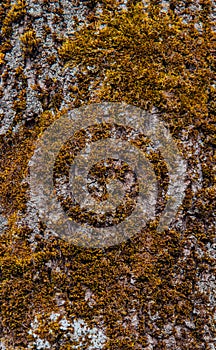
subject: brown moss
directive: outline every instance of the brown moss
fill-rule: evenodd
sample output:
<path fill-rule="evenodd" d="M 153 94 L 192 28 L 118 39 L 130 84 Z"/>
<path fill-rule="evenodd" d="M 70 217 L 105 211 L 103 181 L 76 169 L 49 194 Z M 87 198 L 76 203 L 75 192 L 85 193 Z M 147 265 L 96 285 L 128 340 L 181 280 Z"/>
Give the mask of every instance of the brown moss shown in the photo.
<path fill-rule="evenodd" d="M 26 12 L 26 5 L 24 0 L 19 0 L 9 8 L 9 5 L 10 1 L 5 1 L 3 2 L 3 6 L 4 10 L 7 9 L 9 9 L 6 14 L 2 22 L 2 32 L 3 36 L 7 38 L 8 37 L 10 36 L 12 29 L 12 24 L 17 22 L 21 20 L 24 16 Z"/>
<path fill-rule="evenodd" d="M 24 34 L 20 36 L 20 40 L 22 44 L 22 49 L 24 53 L 25 57 L 26 56 L 30 55 L 37 50 L 41 39 L 37 38 L 35 30 L 30 30 L 32 29 L 28 30 L 24 33 Z"/>
<path fill-rule="evenodd" d="M 51 55 L 47 57 L 47 60 L 50 65 L 51 65 L 55 63 L 57 58 L 56 55 Z"/>
<path fill-rule="evenodd" d="M 4 58 L 5 54 L 4 53 L 0 53 L 0 65 L 4 64 L 5 63 Z"/>
<path fill-rule="evenodd" d="M 22 119 L 22 112 L 25 107 L 25 90 L 20 92 L 14 106 L 18 116 L 8 132 L 0 139 L 2 158 L 0 162 L 1 173 L 0 190 L 4 212 L 9 220 L 7 229 L 0 237 L 1 299 L 0 297 L 3 335 L 13 338 L 13 348 L 24 349 L 32 339 L 27 335 L 31 320 L 43 310 L 45 320 L 51 312 L 60 310 L 55 301 L 55 293 L 63 294 L 65 301 L 63 311 L 69 317 L 82 317 L 90 324 L 93 317 L 102 316 L 106 326 L 106 333 L 109 339 L 104 349 L 138 349 L 139 345 L 147 346 L 146 332 L 157 341 L 157 349 L 166 349 L 164 325 L 172 322 L 184 328 L 186 319 L 194 320 L 195 329 L 182 330 L 182 337 L 175 334 L 177 346 L 191 350 L 208 348 L 203 331 L 203 324 L 207 325 L 213 335 L 212 310 L 205 295 L 197 289 L 198 276 L 207 271 L 212 273 L 213 259 L 209 257 L 205 244 L 214 240 L 215 181 L 215 151 L 215 125 L 213 74 L 213 55 L 211 49 L 214 36 L 209 24 L 210 1 L 202 0 L 201 4 L 203 11 L 199 14 L 191 12 L 195 20 L 187 24 L 182 21 L 179 2 L 170 0 L 170 8 L 167 14 L 160 14 L 160 6 L 157 1 L 149 1 L 148 13 L 144 13 L 141 2 L 129 2 L 128 11 L 117 11 L 118 2 L 102 1 L 103 13 L 92 21 L 90 27 L 85 27 L 75 34 L 75 38 L 62 40 L 55 34 L 56 42 L 60 45 L 59 56 L 68 66 L 82 65 L 76 82 L 72 82 L 70 89 L 74 96 L 73 107 L 94 101 L 123 101 L 147 109 L 153 105 L 157 106 L 173 135 L 181 146 L 182 129 L 188 131 L 193 128 L 189 136 L 190 142 L 197 142 L 197 134 L 201 135 L 200 156 L 203 177 L 202 188 L 195 194 L 193 190 L 191 177 L 182 206 L 183 228 L 174 227 L 161 233 L 156 232 L 155 223 L 151 223 L 138 234 L 118 246 L 105 249 L 81 249 L 51 235 L 49 241 L 43 237 L 46 227 L 40 222 L 40 234 L 34 237 L 35 246 L 33 250 L 29 239 L 33 233 L 28 227 L 16 224 L 20 216 L 25 215 L 28 187 L 21 182 L 28 175 L 28 162 L 33 154 L 36 140 L 52 122 L 67 111 L 57 112 L 64 95 L 60 90 L 51 99 L 48 91 L 41 91 L 39 86 L 35 85 L 34 89 L 39 92 L 46 111 L 38 117 L 32 129 L 22 125 L 16 134 L 11 131 L 18 119 Z M 25 12 L 24 2 L 11 6 L 6 0 L 0 8 L 0 15 L 7 12 L 3 34 L 8 38 L 13 22 L 21 19 Z M 150 155 L 161 188 L 167 189 L 167 168 L 156 153 Z M 139 321 L 137 339 L 129 328 L 121 326 L 135 303 Z M 31 54 L 37 46 L 37 35 L 30 30 L 21 38 L 26 54 Z M 40 337 L 49 336 L 54 345 L 60 335 L 57 324 L 52 323 L 53 335 L 49 335 L 49 328 L 41 315 Z M 85 300 L 85 287 L 93 291 L 96 303 L 91 308 Z M 189 170 L 196 166 L 197 154 L 191 154 L 189 162 Z M 204 29 L 201 34 L 193 27 L 198 19 L 202 21 Z M 105 135 L 105 131 L 95 130 L 95 140 Z M 24 79 L 21 66 L 15 72 L 18 79 Z M 91 82 L 96 88 L 92 98 L 88 88 Z M 135 141 L 136 145 L 142 147 L 146 141 L 140 138 Z M 69 349 L 71 344 L 55 345 L 62 349 Z M 59 271 L 48 267 L 50 263 L 59 267 Z M 6 41 L 2 53 L 8 50 L 9 45 Z M 161 201 L 158 214 L 162 209 L 165 202 Z M 197 247 L 203 251 L 202 257 L 197 252 Z M 96 2 L 90 1 L 90 7 L 94 8 Z M 87 66 L 96 66 L 90 72 Z M 50 112 L 48 108 L 54 108 L 55 114 Z M 135 280 L 133 286 L 130 281 L 132 276 Z M 81 134 L 76 137 L 82 142 Z M 183 150 L 186 158 L 188 152 Z"/>
<path fill-rule="evenodd" d="M 13 104 L 13 109 L 17 112 L 21 112 L 19 111 L 25 110 L 26 106 L 26 98 L 25 100 L 26 95 L 26 91 L 24 88 L 17 96 L 17 97 Z"/>

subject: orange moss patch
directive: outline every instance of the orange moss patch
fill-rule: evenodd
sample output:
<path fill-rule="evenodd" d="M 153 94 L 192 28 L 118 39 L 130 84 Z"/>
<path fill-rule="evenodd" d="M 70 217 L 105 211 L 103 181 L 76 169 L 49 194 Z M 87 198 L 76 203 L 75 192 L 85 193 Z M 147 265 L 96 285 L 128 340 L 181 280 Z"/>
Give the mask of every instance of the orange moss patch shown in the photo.
<path fill-rule="evenodd" d="M 197 284 L 202 273 L 206 271 L 212 273 L 213 259 L 209 256 L 206 245 L 215 239 L 214 210 L 216 201 L 215 184 L 215 111 L 213 76 L 214 63 L 212 48 L 215 35 L 210 26 L 211 5 L 209 1 L 203 0 L 199 2 L 203 11 L 184 10 L 194 18 L 187 24 L 176 11 L 179 2 L 171 1 L 168 13 L 161 13 L 158 1 L 149 1 L 146 13 L 141 2 L 129 2 L 127 11 L 117 11 L 118 2 L 102 1 L 102 14 L 93 16 L 90 26 L 85 26 L 71 39 L 65 39 L 59 48 L 59 56 L 68 67 L 81 66 L 75 85 L 72 81 L 70 91 L 74 99 L 71 108 L 95 101 L 122 101 L 147 109 L 156 106 L 179 144 L 189 164 L 190 172 L 196 164 L 197 154 L 187 155 L 182 140 L 182 129 L 187 130 L 189 140 L 197 142 L 197 134 L 201 137 L 199 161 L 202 169 L 202 186 L 197 193 L 193 192 L 191 178 L 182 207 L 182 228 L 175 227 L 159 234 L 153 224 L 117 247 L 111 247 L 103 250 L 78 248 L 51 235 L 49 239 L 43 238 L 47 227 L 40 221 L 40 234 L 34 237 L 34 250 L 29 240 L 33 230 L 17 224 L 18 216 L 26 214 L 26 203 L 28 199 L 28 187 L 21 182 L 28 175 L 28 162 L 33 154 L 35 141 L 53 121 L 67 110 L 57 113 L 63 97 L 62 91 L 57 92 L 52 102 L 56 115 L 47 110 L 37 118 L 32 128 L 22 125 L 17 133 L 13 133 L 13 126 L 23 118 L 24 105 L 18 99 L 15 106 L 17 114 L 14 122 L 5 135 L 1 136 L 0 143 L 2 156 L 0 163 L 1 170 L 0 197 L 4 212 L 9 218 L 8 228 L 0 237 L 1 321 L 2 334 L 8 339 L 8 348 L 26 349 L 31 337 L 27 336 L 31 321 L 37 313 L 48 314 L 59 309 L 55 297 L 58 292 L 65 298 L 64 311 L 69 318 L 73 316 L 82 317 L 90 325 L 94 317 L 103 317 L 109 339 L 104 349 L 138 349 L 139 345 L 147 346 L 147 334 L 157 340 L 157 349 L 166 349 L 164 325 L 172 322 L 183 329 L 180 337 L 173 331 L 178 347 L 190 350 L 207 348 L 209 344 L 204 338 L 203 325 L 209 326 L 210 335 L 214 332 L 212 320 L 213 312 L 206 295 L 199 290 Z M 5 0 L 0 7 L 0 20 L 6 15 L 3 21 L 4 42 L 0 48 L 3 54 L 10 49 L 9 39 L 13 22 L 20 20 L 25 13 L 25 2 L 19 1 L 13 6 Z M 121 326 L 129 312 L 134 306 L 137 311 L 139 322 L 137 329 L 138 339 L 128 327 Z M 36 44 L 37 33 L 22 36 L 24 47 L 31 51 Z M 157 175 L 163 177 L 162 186 L 166 187 L 166 170 L 163 161 L 160 168 L 155 160 Z M 91 307 L 85 299 L 86 287 L 92 290 L 96 303 Z M 61 334 L 54 334 L 53 347 L 63 349 L 67 346 L 60 343 Z M 188 319 L 194 322 L 195 328 L 185 328 L 185 323 Z M 200 20 L 203 24 L 202 34 L 194 27 Z M 16 73 L 23 80 L 22 67 L 18 67 Z M 41 338 L 45 331 L 41 328 L 40 332 Z M 95 0 L 89 3 L 94 8 Z M 50 65 L 55 60 L 51 56 Z M 200 248 L 202 255 L 197 253 Z"/>

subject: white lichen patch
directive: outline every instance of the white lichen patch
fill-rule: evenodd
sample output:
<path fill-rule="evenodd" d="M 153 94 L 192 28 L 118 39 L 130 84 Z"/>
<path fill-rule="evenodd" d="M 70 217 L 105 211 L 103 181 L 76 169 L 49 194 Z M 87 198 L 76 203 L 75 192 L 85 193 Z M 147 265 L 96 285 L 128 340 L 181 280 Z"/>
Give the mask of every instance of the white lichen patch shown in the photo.
<path fill-rule="evenodd" d="M 61 339 L 57 341 L 62 345 L 66 344 L 71 346 L 71 349 L 86 349 L 90 350 L 103 349 L 104 346 L 107 339 L 103 329 L 99 329 L 97 326 L 93 327 L 89 327 L 87 323 L 81 318 L 75 319 L 69 319 L 65 316 L 63 316 L 59 313 L 52 312 L 48 317 L 42 317 L 42 318 L 35 316 L 34 320 L 31 324 L 31 328 L 27 333 L 32 336 L 32 342 L 28 345 L 28 349 L 35 349 L 39 350 L 46 349 L 54 349 L 56 344 L 55 333 L 57 337 L 60 332 L 62 333 Z M 53 339 L 52 343 L 47 339 L 51 333 Z M 43 338 L 40 334 L 40 329 L 43 329 Z"/>

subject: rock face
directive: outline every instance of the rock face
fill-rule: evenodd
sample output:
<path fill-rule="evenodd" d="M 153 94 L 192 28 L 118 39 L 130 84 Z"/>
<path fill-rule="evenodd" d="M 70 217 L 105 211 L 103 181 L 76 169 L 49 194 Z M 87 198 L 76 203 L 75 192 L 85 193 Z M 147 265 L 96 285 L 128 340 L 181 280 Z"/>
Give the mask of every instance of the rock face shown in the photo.
<path fill-rule="evenodd" d="M 1 284 L 0 349 L 192 349 L 215 349 L 214 309 L 215 305 L 215 214 L 216 198 L 215 175 L 215 88 L 214 73 L 215 65 L 213 53 L 215 32 L 215 9 L 210 1 L 145 1 L 89 1 L 3 0 L 0 5 L 0 68 L 1 74 L 0 97 L 0 276 Z M 80 126 L 76 133 L 59 147 L 60 136 L 64 123 L 49 139 L 53 148 L 48 150 L 38 178 L 43 175 L 56 146 L 59 152 L 53 167 L 53 197 L 65 211 L 66 230 L 71 219 L 84 226 L 74 241 L 65 233 L 66 239 L 59 234 L 41 214 L 47 188 L 37 190 L 45 195 L 34 200 L 31 194 L 31 166 L 38 142 L 55 122 L 63 120 L 65 115 L 71 115 L 70 122 Z M 150 193 L 149 205 L 145 204 L 145 213 L 150 214 L 144 227 L 141 216 L 136 218 L 133 235 L 123 237 L 119 244 L 113 228 L 132 216 L 141 194 Z M 86 126 L 82 108 L 95 103 L 100 104 L 122 102 L 131 109 L 123 108 L 117 124 L 111 118 L 117 110 L 106 109 L 95 117 L 95 123 Z M 129 158 L 130 149 L 125 148 L 123 161 L 118 147 L 111 147 L 113 142 L 126 142 L 139 149 L 146 158 L 145 169 L 141 166 L 141 159 Z M 106 144 L 108 159 L 96 159 L 102 148 L 101 138 Z M 45 216 L 57 220 L 58 212 L 49 205 Z M 158 225 L 162 216 L 169 217 L 173 213 L 168 225 L 159 230 Z M 136 107 L 153 117 L 145 124 L 145 113 L 135 118 Z M 94 241 L 105 244 L 91 246 L 89 236 L 94 231 Z M 113 241 L 109 244 L 101 235 L 102 228 Z M 161 124 L 161 129 L 152 134 L 152 128 Z M 139 168 L 146 181 L 139 182 Z M 89 166 L 88 172 L 82 162 L 87 158 Z M 76 175 L 78 190 L 71 184 Z M 72 174 L 71 166 L 75 158 L 77 162 Z M 84 174 L 88 177 L 87 185 L 82 182 Z M 83 200 L 82 206 L 77 202 L 77 198 Z M 83 187 L 89 192 L 87 199 Z M 131 159 L 131 164 L 126 164 L 126 159 Z M 145 125 L 144 132 L 138 126 Z M 92 108 L 91 119 L 96 109 Z"/>

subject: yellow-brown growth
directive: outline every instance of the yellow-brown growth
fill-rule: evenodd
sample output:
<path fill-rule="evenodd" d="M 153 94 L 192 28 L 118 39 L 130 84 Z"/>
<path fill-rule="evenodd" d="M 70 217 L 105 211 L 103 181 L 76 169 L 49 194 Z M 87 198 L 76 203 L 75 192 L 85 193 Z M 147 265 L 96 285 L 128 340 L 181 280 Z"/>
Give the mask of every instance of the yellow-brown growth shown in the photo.
<path fill-rule="evenodd" d="M 73 98 L 71 108 L 97 101 L 122 101 L 147 109 L 156 106 L 165 121 L 188 163 L 189 183 L 182 206 L 180 225 L 161 233 L 151 224 L 127 242 L 104 250 L 79 248 L 51 235 L 49 239 L 44 238 L 46 227 L 40 221 L 39 234 L 35 235 L 33 248 L 30 239 L 33 232 L 28 226 L 16 224 L 19 218 L 26 215 L 26 203 L 28 199 L 28 186 L 22 182 L 28 174 L 28 162 L 33 154 L 35 141 L 54 120 L 62 115 L 57 111 L 64 97 L 62 91 L 57 91 L 48 108 L 54 107 L 56 114 L 46 109 L 37 119 L 31 129 L 22 124 L 16 134 L 12 128 L 22 119 L 25 106 L 19 100 L 14 104 L 17 114 L 14 122 L 5 135 L 1 136 L 0 189 L 3 212 L 9 219 L 8 227 L 0 237 L 0 276 L 1 286 L 0 301 L 2 318 L 1 323 L 3 336 L 8 339 L 8 349 L 26 349 L 28 344 L 34 340 L 28 331 L 35 314 L 44 313 L 44 321 L 51 311 L 59 311 L 55 297 L 59 292 L 66 302 L 60 311 L 69 318 L 74 316 L 84 318 L 89 325 L 94 317 L 102 316 L 109 339 L 104 350 L 137 349 L 148 345 L 147 333 L 157 342 L 156 349 L 167 349 L 164 325 L 174 324 L 172 333 L 176 341 L 176 348 L 192 350 L 209 349 L 209 344 L 205 337 L 203 325 L 208 326 L 210 336 L 214 333 L 213 322 L 213 311 L 207 295 L 199 290 L 198 283 L 203 273 L 213 274 L 213 259 L 208 252 L 207 243 L 211 245 L 215 237 L 214 215 L 216 199 L 215 180 L 215 99 L 213 43 L 215 34 L 211 28 L 211 2 L 207 0 L 199 1 L 201 11 L 191 9 L 189 1 L 171 1 L 168 12 L 162 13 L 159 1 L 147 1 L 147 7 L 136 1 L 129 1 L 127 10 L 118 11 L 118 1 L 101 1 L 102 15 L 91 14 L 91 23 L 75 33 L 73 38 L 65 39 L 59 50 L 59 59 L 69 68 L 79 66 L 79 73 L 68 89 Z M 4 7 L 0 7 L 0 15 L 7 13 L 3 31 L 5 37 L 9 36 L 11 24 L 25 14 L 24 2 L 19 1 L 10 8 L 10 2 L 5 0 Z M 62 335 L 54 324 L 53 333 L 49 335 L 49 326 L 37 330 L 41 338 L 51 337 L 53 348 L 67 349 L 69 344 L 57 344 Z M 28 30 L 21 39 L 29 55 L 37 45 L 37 33 Z M 137 339 L 126 317 L 134 306 L 137 310 L 139 321 Z M 200 188 L 195 192 L 192 185 L 198 175 L 193 178 L 194 171 L 199 164 L 201 169 L 202 181 Z M 93 291 L 95 304 L 91 308 L 85 298 L 86 287 Z M 155 158 L 156 170 L 163 178 L 162 185 L 166 186 L 163 162 L 159 166 Z M 6 38 L 0 52 L 10 51 L 10 43 Z M 24 80 L 21 66 L 15 72 L 17 77 Z M 184 326 L 188 320 L 194 323 L 194 328 Z M 187 23 L 183 19 L 186 13 L 192 17 Z M 42 91 L 39 97 L 43 100 L 48 91 Z M 200 153 L 190 145 L 198 145 Z M 202 32 L 196 28 L 201 21 Z M 90 1 L 92 10 L 97 2 Z M 24 99 L 25 90 L 18 96 Z M 183 330 L 180 336 L 176 327 Z M 56 57 L 50 57 L 50 65 Z M 34 89 L 40 91 L 39 87 L 35 84 Z M 135 285 L 130 284 L 133 276 Z"/>

